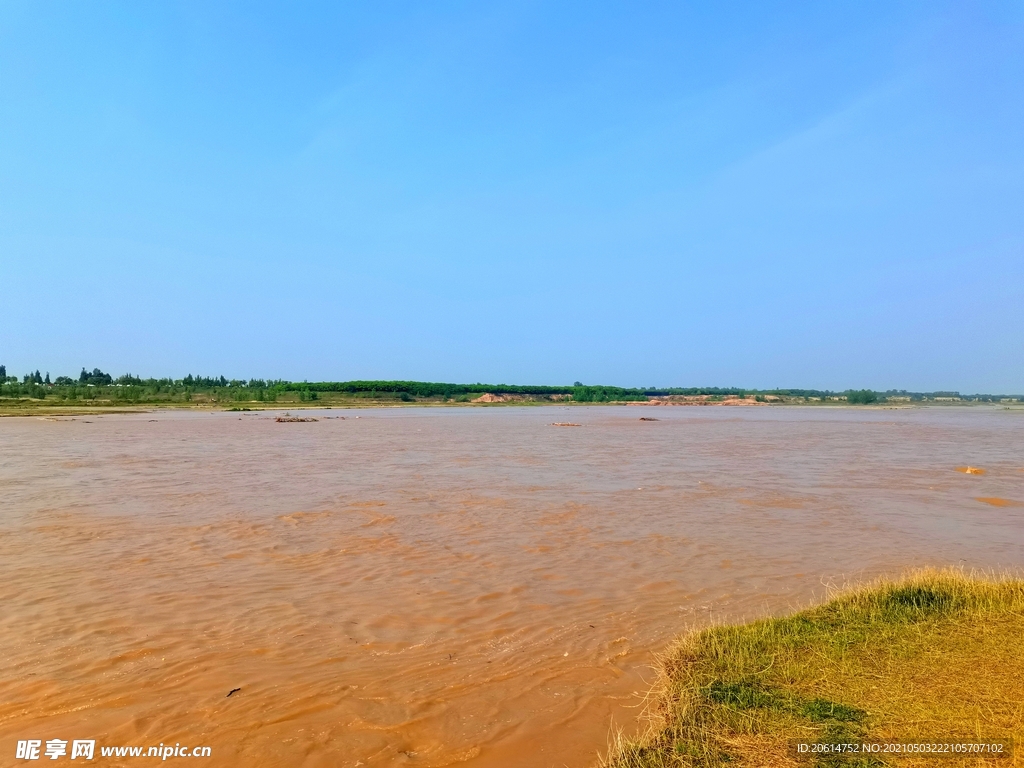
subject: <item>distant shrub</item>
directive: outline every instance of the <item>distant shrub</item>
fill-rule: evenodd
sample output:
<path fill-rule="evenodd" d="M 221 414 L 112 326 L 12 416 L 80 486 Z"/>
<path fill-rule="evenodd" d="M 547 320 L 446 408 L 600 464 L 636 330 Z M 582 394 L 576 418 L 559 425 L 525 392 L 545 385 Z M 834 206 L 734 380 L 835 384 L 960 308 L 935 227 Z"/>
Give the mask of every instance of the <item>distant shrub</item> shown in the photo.
<path fill-rule="evenodd" d="M 868 404 L 878 402 L 878 395 L 873 391 L 865 389 L 863 390 L 851 390 L 846 393 L 847 402 L 853 404 Z"/>

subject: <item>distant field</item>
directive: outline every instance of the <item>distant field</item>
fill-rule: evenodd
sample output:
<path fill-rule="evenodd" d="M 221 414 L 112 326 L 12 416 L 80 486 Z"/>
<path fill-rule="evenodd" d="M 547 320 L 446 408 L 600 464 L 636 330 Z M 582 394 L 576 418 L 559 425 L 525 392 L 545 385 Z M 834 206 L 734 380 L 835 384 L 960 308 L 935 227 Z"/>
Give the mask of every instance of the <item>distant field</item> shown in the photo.
<path fill-rule="evenodd" d="M 945 404 L 984 403 L 1020 404 L 1024 398 L 995 395 L 962 396 L 957 393 L 912 393 L 892 391 L 884 393 L 864 389 L 839 392 L 796 389 L 762 391 L 737 388 L 629 388 L 575 383 L 571 386 L 485 384 L 463 384 L 404 381 L 295 382 L 257 379 L 229 380 L 224 377 L 186 377 L 182 379 L 143 379 L 129 374 L 116 378 L 95 368 L 91 373 L 83 370 L 77 380 L 61 376 L 52 382 L 37 371 L 20 379 L 0 375 L 0 414 L 12 415 L 37 412 L 69 413 L 105 409 L 119 410 L 154 407 L 359 407 L 397 405 L 489 405 L 565 403 L 649 403 L 663 405 L 766 405 L 775 404 L 828 405 L 878 405 L 903 406 L 918 403 Z"/>
<path fill-rule="evenodd" d="M 199 392 L 187 393 L 131 394 L 99 392 L 86 397 L 63 397 L 51 394 L 45 398 L 17 397 L 0 397 L 0 415 L 12 415 L 38 413 L 72 413 L 76 412 L 144 410 L 154 408 L 208 408 L 225 409 L 306 408 L 459 405 L 475 406 L 547 404 L 557 402 L 545 396 L 520 396 L 513 400 L 473 403 L 476 399 L 485 396 L 485 392 L 463 394 L 446 399 L 442 396 L 416 397 L 399 393 L 318 393 L 313 399 L 305 392 L 287 391 L 250 399 L 231 393 Z"/>

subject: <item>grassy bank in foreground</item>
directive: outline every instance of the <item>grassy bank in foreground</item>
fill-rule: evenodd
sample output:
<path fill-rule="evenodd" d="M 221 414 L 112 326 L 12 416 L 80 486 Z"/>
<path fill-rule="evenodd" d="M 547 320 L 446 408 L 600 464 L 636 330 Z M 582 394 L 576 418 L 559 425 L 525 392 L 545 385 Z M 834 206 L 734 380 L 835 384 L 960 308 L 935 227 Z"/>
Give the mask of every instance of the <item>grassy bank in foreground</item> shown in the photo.
<path fill-rule="evenodd" d="M 615 768 L 647 768 L 666 766 L 745 766 L 1024 765 L 1024 752 L 1008 759 L 909 757 L 797 758 L 791 744 L 792 739 L 838 743 L 869 740 L 979 741 L 983 739 L 1024 739 L 1024 580 L 975 578 L 956 571 L 926 571 L 895 582 L 882 582 L 837 596 L 825 604 L 787 617 L 706 629 L 680 639 L 661 660 L 661 679 L 649 700 L 649 729 L 637 739 L 620 741 L 603 765 Z"/>

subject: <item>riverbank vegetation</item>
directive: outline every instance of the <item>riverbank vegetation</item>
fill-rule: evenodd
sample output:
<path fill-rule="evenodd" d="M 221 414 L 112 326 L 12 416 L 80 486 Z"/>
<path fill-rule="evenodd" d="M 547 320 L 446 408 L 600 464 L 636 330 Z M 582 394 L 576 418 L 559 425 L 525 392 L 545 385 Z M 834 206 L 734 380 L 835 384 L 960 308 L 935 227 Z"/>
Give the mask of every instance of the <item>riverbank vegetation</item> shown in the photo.
<path fill-rule="evenodd" d="M 248 404 L 255 407 L 275 405 L 351 405 L 472 403 L 485 395 L 501 396 L 483 399 L 480 404 L 539 403 L 624 403 L 667 398 L 699 398 L 710 404 L 737 398 L 752 398 L 755 402 L 798 404 L 866 404 L 892 402 L 1024 401 L 1024 398 L 984 395 L 962 397 L 957 393 L 874 392 L 870 390 L 848 390 L 844 392 L 795 389 L 762 390 L 712 387 L 676 388 L 632 388 L 576 383 L 570 386 L 489 384 L 483 383 L 464 384 L 409 381 L 298 382 L 261 379 L 229 379 L 223 376 L 187 375 L 181 378 L 143 378 L 129 373 L 116 377 L 98 368 L 82 369 L 78 376 L 56 376 L 36 370 L 21 377 L 8 376 L 6 367 L 0 364 L 0 411 L 17 412 L 43 407 L 118 408 L 141 406 L 207 406 Z"/>
<path fill-rule="evenodd" d="M 897 581 L 885 581 L 837 595 L 823 605 L 782 618 L 771 618 L 737 626 L 716 626 L 681 638 L 660 660 L 660 681 L 649 698 L 647 730 L 638 738 L 619 740 L 603 765 L 607 768 L 663 768 L 669 766 L 835 766 L 934 765 L 934 757 L 797 756 L 794 740 L 832 744 L 872 742 L 1003 742 L 1024 737 L 1024 709 L 1020 697 L 1024 675 L 1024 581 L 1012 578 L 982 578 L 952 570 L 919 572 Z M 941 761 L 943 765 L 1010 765 L 1015 761 L 956 757 Z"/>

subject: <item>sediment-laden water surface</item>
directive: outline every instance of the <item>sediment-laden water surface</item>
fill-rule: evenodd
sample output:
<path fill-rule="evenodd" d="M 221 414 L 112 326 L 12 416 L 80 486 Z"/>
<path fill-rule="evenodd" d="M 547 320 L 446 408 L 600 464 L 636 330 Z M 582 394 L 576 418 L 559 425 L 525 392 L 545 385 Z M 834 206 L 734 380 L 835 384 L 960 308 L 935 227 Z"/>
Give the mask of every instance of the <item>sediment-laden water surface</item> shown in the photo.
<path fill-rule="evenodd" d="M 279 424 L 270 413 L 177 413 L 0 419 L 0 752 L 6 765 L 19 739 L 96 739 L 99 744 L 212 746 L 213 764 L 256 766 L 584 766 L 604 747 L 611 723 L 631 728 L 654 653 L 686 625 L 784 610 L 823 593 L 823 584 L 928 564 L 994 568 L 1024 566 L 1024 413 L 993 408 L 880 409 L 547 407 L 304 412 L 319 422 Z"/>

